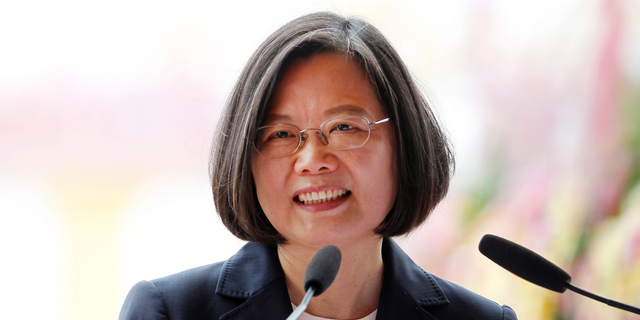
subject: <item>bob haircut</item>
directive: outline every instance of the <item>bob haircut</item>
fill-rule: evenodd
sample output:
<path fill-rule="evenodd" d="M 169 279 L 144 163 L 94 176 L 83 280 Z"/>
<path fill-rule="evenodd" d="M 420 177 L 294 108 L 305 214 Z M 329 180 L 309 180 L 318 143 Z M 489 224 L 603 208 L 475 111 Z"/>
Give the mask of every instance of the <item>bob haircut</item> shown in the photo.
<path fill-rule="evenodd" d="M 290 60 L 309 57 L 320 52 L 331 52 L 344 53 L 360 63 L 377 91 L 378 98 L 392 120 L 395 129 L 398 176 L 397 198 L 391 210 L 383 221 L 374 231 L 382 237 L 404 235 L 421 225 L 447 193 L 454 164 L 451 148 L 428 103 L 397 53 L 385 37 L 372 25 L 357 18 L 345 18 L 333 13 L 321 12 L 306 15 L 289 22 L 266 39 L 255 52 L 244 67 L 219 120 L 217 133 L 214 138 L 209 168 L 214 200 L 217 211 L 226 227 L 240 239 L 271 244 L 277 244 L 287 242 L 271 224 L 262 210 L 257 198 L 251 167 L 251 158 L 255 151 L 254 146 L 256 132 L 268 107 L 271 95 L 278 83 L 279 76 Z"/>

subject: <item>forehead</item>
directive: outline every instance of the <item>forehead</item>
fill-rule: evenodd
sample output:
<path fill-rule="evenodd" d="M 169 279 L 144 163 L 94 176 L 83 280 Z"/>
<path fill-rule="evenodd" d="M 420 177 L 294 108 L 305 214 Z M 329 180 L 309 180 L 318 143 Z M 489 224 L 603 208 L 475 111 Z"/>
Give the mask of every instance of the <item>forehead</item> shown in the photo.
<path fill-rule="evenodd" d="M 378 99 L 378 95 L 375 87 L 358 61 L 345 54 L 330 52 L 323 52 L 307 58 L 296 58 L 288 63 L 281 74 L 279 80 L 271 97 L 263 122 L 270 122 L 282 120 L 302 121 L 348 114 L 363 116 L 373 120 L 378 117 L 383 117 L 385 113 Z"/>

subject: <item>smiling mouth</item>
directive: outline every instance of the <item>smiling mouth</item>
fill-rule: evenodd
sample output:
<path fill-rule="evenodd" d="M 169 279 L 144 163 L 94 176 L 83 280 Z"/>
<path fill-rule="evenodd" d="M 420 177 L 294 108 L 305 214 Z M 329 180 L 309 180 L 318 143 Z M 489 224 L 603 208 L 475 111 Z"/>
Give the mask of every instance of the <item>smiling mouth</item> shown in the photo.
<path fill-rule="evenodd" d="M 343 197 L 351 194 L 350 190 L 328 190 L 324 191 L 304 193 L 297 196 L 293 199 L 306 205 L 315 204 L 319 204 L 324 203 L 330 201 L 334 201 Z"/>

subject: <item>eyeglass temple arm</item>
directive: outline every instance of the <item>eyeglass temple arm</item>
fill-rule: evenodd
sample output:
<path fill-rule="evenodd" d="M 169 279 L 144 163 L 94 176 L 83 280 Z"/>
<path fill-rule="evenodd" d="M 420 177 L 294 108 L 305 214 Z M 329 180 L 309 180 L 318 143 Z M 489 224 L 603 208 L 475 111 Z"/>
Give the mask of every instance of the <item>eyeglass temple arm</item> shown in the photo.
<path fill-rule="evenodd" d="M 374 122 L 370 124 L 372 125 L 369 126 L 372 126 L 383 123 L 390 121 L 391 118 L 390 117 L 388 118 L 382 119 Z"/>

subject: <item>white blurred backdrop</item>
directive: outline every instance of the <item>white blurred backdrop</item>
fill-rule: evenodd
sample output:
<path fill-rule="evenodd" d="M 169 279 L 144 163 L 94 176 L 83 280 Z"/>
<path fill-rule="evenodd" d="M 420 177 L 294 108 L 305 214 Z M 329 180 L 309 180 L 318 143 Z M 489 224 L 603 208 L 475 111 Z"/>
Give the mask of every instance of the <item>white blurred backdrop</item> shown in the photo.
<path fill-rule="evenodd" d="M 115 319 L 129 289 L 135 282 L 226 259 L 243 244 L 228 233 L 215 214 L 207 171 L 210 142 L 220 110 L 242 66 L 262 40 L 286 22 L 305 13 L 324 10 L 361 16 L 376 25 L 390 40 L 433 100 L 435 111 L 448 130 L 456 152 L 457 170 L 449 196 L 424 227 L 399 242 L 423 268 L 515 308 L 521 319 L 631 319 L 628 315 L 569 294 L 559 295 L 532 286 L 487 261 L 475 249 L 482 234 L 493 233 L 515 240 L 545 255 L 571 273 L 577 285 L 632 304 L 640 304 L 640 75 L 640 3 L 632 0 L 550 1 L 463 0 L 455 1 L 137 1 L 22 1 L 0 3 L 0 278 L 0 308 L 5 319 Z"/>

